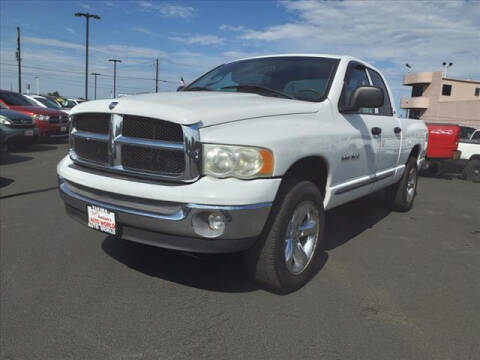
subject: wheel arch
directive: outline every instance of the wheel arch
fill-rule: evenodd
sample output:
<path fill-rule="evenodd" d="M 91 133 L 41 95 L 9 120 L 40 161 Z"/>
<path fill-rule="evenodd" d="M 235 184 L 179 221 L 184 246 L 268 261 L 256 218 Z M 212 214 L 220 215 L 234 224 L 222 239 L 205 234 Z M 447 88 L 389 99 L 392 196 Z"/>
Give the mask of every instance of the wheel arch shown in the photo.
<path fill-rule="evenodd" d="M 300 159 L 293 163 L 288 169 L 283 176 L 282 183 L 290 179 L 302 179 L 310 181 L 316 185 L 324 198 L 326 194 L 327 178 L 328 180 L 329 168 L 328 161 L 324 157 L 318 156 L 309 156 Z"/>
<path fill-rule="evenodd" d="M 414 157 L 418 160 L 420 153 L 421 149 L 421 145 L 420 144 L 416 144 L 412 149 L 409 155 L 409 159 L 410 157 Z"/>

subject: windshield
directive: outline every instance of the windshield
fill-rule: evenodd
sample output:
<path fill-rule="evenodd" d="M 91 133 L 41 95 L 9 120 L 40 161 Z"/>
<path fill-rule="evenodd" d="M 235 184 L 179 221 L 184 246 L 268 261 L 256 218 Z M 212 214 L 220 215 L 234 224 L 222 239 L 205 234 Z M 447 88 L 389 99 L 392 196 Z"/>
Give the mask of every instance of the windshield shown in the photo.
<path fill-rule="evenodd" d="M 7 105 L 20 106 L 32 106 L 32 104 L 27 98 L 22 95 L 15 93 L 0 93 L 0 99 L 6 103 Z"/>
<path fill-rule="evenodd" d="M 46 98 L 39 97 L 35 97 L 35 99 L 47 107 L 47 108 L 59 110 L 61 109 L 61 106 L 58 104 Z"/>
<path fill-rule="evenodd" d="M 282 93 L 294 99 L 312 101 L 321 101 L 326 98 L 330 83 L 333 78 L 338 60 L 329 58 L 313 57 L 269 57 L 247 60 L 243 60 L 219 66 L 190 84 L 182 91 L 194 91 L 198 90 L 213 91 L 255 92 L 267 96 L 277 96 Z"/>

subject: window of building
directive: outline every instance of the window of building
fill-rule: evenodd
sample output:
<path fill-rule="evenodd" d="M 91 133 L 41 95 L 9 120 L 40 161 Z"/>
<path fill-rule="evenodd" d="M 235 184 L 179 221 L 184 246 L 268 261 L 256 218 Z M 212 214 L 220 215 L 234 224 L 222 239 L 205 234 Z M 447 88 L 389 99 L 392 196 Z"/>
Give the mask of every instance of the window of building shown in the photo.
<path fill-rule="evenodd" d="M 421 115 L 421 110 L 413 110 L 413 109 L 409 111 L 408 117 L 411 119 L 420 119 Z"/>
<path fill-rule="evenodd" d="M 382 89 L 384 94 L 384 102 L 383 106 L 378 109 L 378 114 L 381 115 L 388 116 L 392 116 L 393 114 L 392 108 L 387 88 L 380 74 L 375 71 L 371 69 L 368 69 L 372 82 L 372 85 L 378 87 Z"/>
<path fill-rule="evenodd" d="M 447 96 L 451 96 L 452 86 L 453 85 L 449 85 L 445 84 L 442 87 L 442 95 Z"/>
<path fill-rule="evenodd" d="M 480 96 L 480 88 L 475 88 L 475 96 Z"/>
<path fill-rule="evenodd" d="M 412 97 L 419 97 L 423 95 L 423 91 L 424 89 L 423 85 L 414 85 L 412 88 Z"/>

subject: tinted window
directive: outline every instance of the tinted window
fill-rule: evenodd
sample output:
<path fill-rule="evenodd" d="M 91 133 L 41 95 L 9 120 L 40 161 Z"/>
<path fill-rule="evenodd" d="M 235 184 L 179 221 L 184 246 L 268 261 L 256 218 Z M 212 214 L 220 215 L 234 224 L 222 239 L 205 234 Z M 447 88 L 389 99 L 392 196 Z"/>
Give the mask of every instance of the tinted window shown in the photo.
<path fill-rule="evenodd" d="M 348 69 L 342 92 L 340 99 L 340 105 L 347 107 L 350 101 L 350 97 L 355 89 L 361 86 L 370 86 L 370 84 L 364 67 L 360 66 L 353 66 Z M 357 113 L 363 113 L 372 114 L 375 109 L 365 108 L 360 108 Z"/>
<path fill-rule="evenodd" d="M 383 106 L 378 109 L 378 114 L 381 115 L 392 116 L 393 114 L 392 108 L 388 92 L 385 84 L 382 78 L 379 73 L 371 69 L 368 69 L 372 81 L 372 85 L 378 87 L 382 89 L 384 94 L 384 102 Z"/>
<path fill-rule="evenodd" d="M 50 100 L 46 98 L 39 97 L 35 97 L 35 99 L 44 105 L 48 108 L 53 109 L 61 109 L 61 107 L 57 104 Z"/>
<path fill-rule="evenodd" d="M 480 140 L 480 131 L 476 131 L 478 132 L 475 132 L 471 138 L 471 140 Z"/>
<path fill-rule="evenodd" d="M 460 139 L 470 139 L 471 136 L 476 129 L 471 127 L 467 127 L 461 126 L 460 129 L 460 136 L 459 134 Z"/>
<path fill-rule="evenodd" d="M 444 84 L 442 87 L 442 95 L 446 96 L 450 96 L 451 95 L 452 85 L 450 85 Z"/>
<path fill-rule="evenodd" d="M 338 60 L 334 59 L 317 57 L 269 57 L 238 61 L 222 65 L 209 72 L 186 87 L 183 91 L 193 91 L 197 88 L 213 91 L 244 91 L 236 88 L 224 89 L 228 87 L 242 85 L 257 85 L 285 93 L 298 99 L 314 101 L 321 101 L 327 96 L 328 86 L 334 74 Z M 275 96 L 272 93 L 262 92 L 261 95 L 268 95 Z"/>
<path fill-rule="evenodd" d="M 0 99 L 6 103 L 7 105 L 20 106 L 32 106 L 32 103 L 27 100 L 24 96 L 16 93 L 0 93 Z"/>

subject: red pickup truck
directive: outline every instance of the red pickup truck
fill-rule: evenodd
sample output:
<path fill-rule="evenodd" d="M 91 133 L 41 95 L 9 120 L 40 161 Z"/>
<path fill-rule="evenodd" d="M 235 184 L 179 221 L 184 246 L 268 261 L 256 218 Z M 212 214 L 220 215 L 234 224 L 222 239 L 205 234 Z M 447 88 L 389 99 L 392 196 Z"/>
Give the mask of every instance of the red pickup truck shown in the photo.
<path fill-rule="evenodd" d="M 40 137 L 67 137 L 68 135 L 69 121 L 68 116 L 65 112 L 32 105 L 32 103 L 25 97 L 21 94 L 4 90 L 0 90 L 0 102 L 8 108 L 8 109 L 17 111 L 25 114 L 31 117 L 35 122 L 38 128 Z"/>
<path fill-rule="evenodd" d="M 473 150 L 469 148 L 477 145 L 475 139 L 461 140 L 462 133 L 466 133 L 459 125 L 451 124 L 443 124 L 427 123 L 428 135 L 427 155 L 424 168 L 430 173 L 436 175 L 440 175 L 445 172 L 462 173 L 467 180 L 478 181 L 480 168 L 480 160 L 479 155 L 475 155 Z"/>

